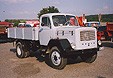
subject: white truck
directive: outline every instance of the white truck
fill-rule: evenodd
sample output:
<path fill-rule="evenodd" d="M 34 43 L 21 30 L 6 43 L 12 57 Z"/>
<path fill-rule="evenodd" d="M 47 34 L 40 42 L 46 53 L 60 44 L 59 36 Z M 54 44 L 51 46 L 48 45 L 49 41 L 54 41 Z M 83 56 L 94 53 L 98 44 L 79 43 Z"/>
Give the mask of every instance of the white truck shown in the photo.
<path fill-rule="evenodd" d="M 40 27 L 35 27 L 17 28 L 19 27 L 12 28 L 8 28 L 8 38 L 12 38 L 16 40 L 16 54 L 18 58 L 24 58 L 29 56 L 31 51 L 33 52 L 38 51 L 42 52 L 43 55 L 45 55 L 46 59 L 50 65 L 52 67 L 56 69 L 62 69 L 66 66 L 67 62 L 67 58 L 71 56 L 74 57 L 80 56 L 82 60 L 88 63 L 90 63 L 94 62 L 97 56 L 98 46 L 97 36 L 97 32 L 95 28 L 89 27 L 82 27 L 78 26 L 78 23 L 75 17 L 76 16 L 71 14 L 57 13 L 48 13 L 50 14 L 45 14 L 40 17 Z M 74 18 L 77 26 L 71 26 L 70 19 L 70 18 Z"/>

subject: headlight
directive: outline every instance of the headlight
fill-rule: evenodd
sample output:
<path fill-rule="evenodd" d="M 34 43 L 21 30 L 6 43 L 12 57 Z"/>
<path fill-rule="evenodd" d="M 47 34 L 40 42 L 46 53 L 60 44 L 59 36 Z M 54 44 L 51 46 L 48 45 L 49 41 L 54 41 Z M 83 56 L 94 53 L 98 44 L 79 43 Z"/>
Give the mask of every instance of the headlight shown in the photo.
<path fill-rule="evenodd" d="M 101 45 L 102 44 L 101 40 L 98 40 L 98 45 Z"/>

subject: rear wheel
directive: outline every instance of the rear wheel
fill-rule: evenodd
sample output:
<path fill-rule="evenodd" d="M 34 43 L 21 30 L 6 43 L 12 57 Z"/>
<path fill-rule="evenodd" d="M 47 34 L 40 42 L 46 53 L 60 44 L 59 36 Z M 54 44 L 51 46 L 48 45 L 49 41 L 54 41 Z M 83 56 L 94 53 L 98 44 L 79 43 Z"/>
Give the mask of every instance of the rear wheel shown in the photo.
<path fill-rule="evenodd" d="M 64 68 L 66 66 L 67 62 L 67 58 L 64 58 L 61 53 L 57 47 L 52 47 L 50 51 L 49 56 L 50 66 L 56 69 L 60 69 L 59 70 Z"/>
<path fill-rule="evenodd" d="M 81 59 L 85 62 L 87 63 L 91 63 L 95 61 L 97 57 L 97 53 L 93 54 L 87 54 L 81 55 Z"/>
<path fill-rule="evenodd" d="M 27 48 L 28 47 L 24 47 L 26 46 L 24 45 L 20 42 L 19 41 L 16 45 L 16 56 L 19 58 L 24 58 L 29 56 L 30 54 Z"/>

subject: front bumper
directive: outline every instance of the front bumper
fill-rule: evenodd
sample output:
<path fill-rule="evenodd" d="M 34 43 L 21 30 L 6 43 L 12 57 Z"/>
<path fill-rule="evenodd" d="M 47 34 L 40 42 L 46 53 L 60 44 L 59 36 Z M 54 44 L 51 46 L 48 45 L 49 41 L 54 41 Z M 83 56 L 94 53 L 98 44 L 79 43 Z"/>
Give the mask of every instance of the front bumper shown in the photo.
<path fill-rule="evenodd" d="M 67 50 L 65 51 L 64 55 L 66 56 L 75 55 L 79 55 L 77 56 L 84 54 L 93 54 L 97 53 L 98 49 L 99 48 L 95 48 L 91 49 L 79 50 L 75 51 L 77 50 L 69 50 L 71 51 Z"/>

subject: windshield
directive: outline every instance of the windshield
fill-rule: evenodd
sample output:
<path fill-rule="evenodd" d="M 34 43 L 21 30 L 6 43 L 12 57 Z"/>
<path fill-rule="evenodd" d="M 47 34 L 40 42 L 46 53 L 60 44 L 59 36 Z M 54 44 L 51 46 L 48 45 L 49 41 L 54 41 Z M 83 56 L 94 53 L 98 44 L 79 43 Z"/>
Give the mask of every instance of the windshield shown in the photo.
<path fill-rule="evenodd" d="M 76 18 L 75 17 L 75 16 L 68 15 L 64 16 L 66 15 L 54 15 L 56 16 L 52 16 L 54 26 L 65 26 L 70 25 L 68 26 L 73 25 L 70 23 L 75 22 L 73 23 L 75 27 L 76 26 L 78 25 Z"/>
<path fill-rule="evenodd" d="M 52 17 L 54 26 L 58 26 L 63 25 L 66 23 L 66 17 L 63 15 L 56 15 Z"/>

